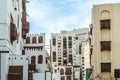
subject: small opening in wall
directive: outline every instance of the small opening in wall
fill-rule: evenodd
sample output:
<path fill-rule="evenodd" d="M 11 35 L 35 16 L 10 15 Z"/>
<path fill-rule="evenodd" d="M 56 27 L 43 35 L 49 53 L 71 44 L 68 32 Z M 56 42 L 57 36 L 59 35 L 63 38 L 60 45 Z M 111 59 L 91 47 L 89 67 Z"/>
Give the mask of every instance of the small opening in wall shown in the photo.
<path fill-rule="evenodd" d="M 17 57 L 13 58 L 16 59 L 16 58 Z"/>
<path fill-rule="evenodd" d="M 9 59 L 10 61 L 10 56 Z"/>
<path fill-rule="evenodd" d="M 14 9 L 15 10 L 17 10 L 16 6 Z"/>
<path fill-rule="evenodd" d="M 21 61 L 23 59 L 21 56 Z"/>

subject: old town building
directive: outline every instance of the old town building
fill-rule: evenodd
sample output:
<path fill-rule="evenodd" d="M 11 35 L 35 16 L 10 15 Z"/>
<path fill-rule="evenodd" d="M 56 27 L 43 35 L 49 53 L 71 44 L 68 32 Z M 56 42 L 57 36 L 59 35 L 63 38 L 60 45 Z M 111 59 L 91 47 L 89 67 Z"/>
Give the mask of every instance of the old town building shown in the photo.
<path fill-rule="evenodd" d="M 86 40 L 88 37 L 88 33 L 89 29 L 87 28 L 83 28 L 81 29 L 75 29 L 72 31 L 61 31 L 61 33 L 51 34 L 51 56 L 52 72 L 52 80 L 71 80 L 75 79 L 80 80 L 80 66 L 81 60 L 80 62 L 81 56 L 81 49 L 80 51 L 82 41 L 86 41 Z"/>
<path fill-rule="evenodd" d="M 46 56 L 47 52 L 45 49 L 45 33 L 35 34 L 27 34 L 29 31 L 29 23 L 27 20 L 26 3 L 29 1 L 23 0 L 1 0 L 0 3 L 0 12 L 1 10 L 0 16 L 1 14 L 0 23 L 0 80 L 40 80 L 38 79 L 45 80 L 49 80 L 51 77 L 49 69 L 46 69 Z"/>
<path fill-rule="evenodd" d="M 119 55 L 120 50 L 120 46 L 119 48 L 120 43 L 120 39 L 119 34 L 120 30 L 119 26 L 120 26 L 119 22 L 120 20 L 120 4 L 102 4 L 100 5 L 94 5 L 92 11 L 92 23 L 90 29 L 91 27 L 91 35 L 92 33 L 91 40 L 91 68 L 92 70 L 91 79 L 100 80 L 119 80 L 120 78 L 120 66 L 119 59 L 120 53 Z"/>

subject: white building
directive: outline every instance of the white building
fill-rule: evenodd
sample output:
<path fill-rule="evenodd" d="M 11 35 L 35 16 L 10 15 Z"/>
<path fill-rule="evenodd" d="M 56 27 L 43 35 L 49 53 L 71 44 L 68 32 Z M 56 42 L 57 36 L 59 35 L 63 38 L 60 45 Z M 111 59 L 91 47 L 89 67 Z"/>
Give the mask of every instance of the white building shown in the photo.
<path fill-rule="evenodd" d="M 33 80 L 37 80 L 42 79 L 40 80 L 45 80 L 46 75 L 45 77 L 46 71 L 46 57 L 47 51 L 45 49 L 45 33 L 42 33 L 38 34 L 27 34 L 26 36 L 26 40 L 25 38 L 24 43 L 25 55 L 28 56 L 29 62 L 29 76 L 31 76 Z M 50 77 L 49 74 L 48 77 Z"/>
<path fill-rule="evenodd" d="M 67 80 L 70 79 L 68 80 L 73 80 L 74 77 L 74 79 L 77 78 L 79 80 L 80 80 L 80 65 L 81 61 L 80 63 L 81 53 L 80 48 L 81 42 L 86 40 L 88 37 L 88 33 L 89 29 L 87 28 L 83 28 L 81 29 L 75 29 L 72 31 L 61 31 L 61 33 L 51 34 L 51 56 L 52 72 L 52 80 L 65 80 L 63 79 Z M 60 68 L 61 68 L 64 67 L 63 70 L 64 68 L 65 73 L 64 76 L 60 74 Z M 68 73 L 67 71 L 66 73 L 67 69 L 66 67 L 70 66 L 72 67 L 70 69 L 69 67 Z"/>
<path fill-rule="evenodd" d="M 17 63 L 18 62 L 15 60 L 19 60 L 17 56 L 17 55 L 21 55 L 22 54 L 23 44 L 23 38 L 25 38 L 26 33 L 29 32 L 29 22 L 26 21 L 26 15 L 24 14 L 26 11 L 26 0 L 1 0 L 0 3 L 0 12 L 1 10 L 0 17 L 1 15 L 0 22 L 0 80 L 11 80 L 16 77 L 17 78 L 20 80 L 24 78 L 24 80 L 27 80 L 27 76 L 25 77 L 24 75 L 26 71 L 25 72 L 22 68 L 23 66 L 27 66 L 28 65 L 24 64 L 28 62 L 26 60 L 22 59 L 23 63 L 25 61 L 25 63 L 13 64 L 13 63 Z M 17 71 L 20 70 L 21 73 L 22 71 L 22 73 L 16 76 L 16 74 L 12 74 L 15 72 L 10 72 L 11 70 L 11 66 L 14 67 L 12 66 L 19 68 L 17 67 L 18 65 L 20 69 L 15 70 Z M 17 58 L 13 61 L 14 60 L 9 60 L 10 57 L 15 57 Z M 27 56 L 21 56 L 24 58 Z M 9 62 L 10 62 L 12 63 L 8 63 Z M 21 20 L 22 18 L 22 22 Z"/>
<path fill-rule="evenodd" d="M 81 61 L 81 69 L 82 75 L 81 73 L 82 77 L 82 80 L 88 80 L 90 76 L 90 47 L 89 40 L 85 41 L 83 41 L 81 47 L 81 52 L 82 56 Z"/>

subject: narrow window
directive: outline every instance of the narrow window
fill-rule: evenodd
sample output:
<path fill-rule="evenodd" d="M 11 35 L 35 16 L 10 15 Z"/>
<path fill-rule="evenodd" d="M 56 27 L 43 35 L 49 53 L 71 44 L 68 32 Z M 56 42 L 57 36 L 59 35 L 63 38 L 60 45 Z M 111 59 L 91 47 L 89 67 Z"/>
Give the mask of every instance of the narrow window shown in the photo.
<path fill-rule="evenodd" d="M 32 39 L 32 43 L 36 43 L 36 37 L 33 37 Z"/>
<path fill-rule="evenodd" d="M 38 57 L 38 64 L 42 64 L 43 62 L 43 57 L 44 56 L 40 55 Z"/>

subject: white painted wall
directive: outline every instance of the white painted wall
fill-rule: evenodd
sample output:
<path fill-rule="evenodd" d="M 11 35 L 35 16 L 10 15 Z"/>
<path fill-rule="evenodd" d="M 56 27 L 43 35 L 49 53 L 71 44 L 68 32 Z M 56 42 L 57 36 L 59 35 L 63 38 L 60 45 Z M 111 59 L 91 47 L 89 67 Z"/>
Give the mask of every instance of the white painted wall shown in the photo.
<path fill-rule="evenodd" d="M 28 80 L 28 57 L 25 55 L 21 55 L 23 56 L 9 56 L 9 58 L 10 58 L 8 62 L 9 64 L 9 66 L 23 66 L 23 80 Z"/>

